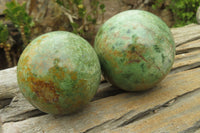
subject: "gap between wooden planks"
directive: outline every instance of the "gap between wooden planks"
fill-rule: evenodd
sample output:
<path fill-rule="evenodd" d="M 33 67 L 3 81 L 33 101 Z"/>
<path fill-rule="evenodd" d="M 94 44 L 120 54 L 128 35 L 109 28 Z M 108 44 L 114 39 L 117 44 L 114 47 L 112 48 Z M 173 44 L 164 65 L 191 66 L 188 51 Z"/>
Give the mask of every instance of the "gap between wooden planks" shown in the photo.
<path fill-rule="evenodd" d="M 16 83 L 16 77 L 14 77 L 12 81 L 9 81 L 9 74 L 5 70 L 0 72 L 0 77 L 4 77 L 3 80 L 7 82 L 0 82 L 0 88 L 5 90 L 11 88 L 6 95 L 4 91 L 0 92 L 0 99 L 15 97 L 9 105 L 0 110 L 0 118 L 3 123 L 2 128 L 3 132 L 8 133 L 13 132 L 99 132 L 103 131 L 108 132 L 141 132 L 146 130 L 158 132 L 167 131 L 193 131 L 198 130 L 198 121 L 200 109 L 198 105 L 199 97 L 200 80 L 199 76 L 200 72 L 199 65 L 200 60 L 199 57 L 199 50 L 200 44 L 197 35 L 192 36 L 192 34 L 188 32 L 191 35 L 187 38 L 190 40 L 185 40 L 186 43 L 176 41 L 178 47 L 176 48 L 178 55 L 176 55 L 176 59 L 171 74 L 167 76 L 165 80 L 163 81 L 152 90 L 141 93 L 128 93 L 121 91 L 118 92 L 113 96 L 108 95 L 102 98 L 101 97 L 91 103 L 80 112 L 70 116 L 55 116 L 42 113 L 30 105 L 22 96 L 18 91 Z M 110 87 L 110 84 L 104 83 L 100 85 L 103 86 L 100 90 L 105 88 L 111 92 L 116 91 L 115 88 Z M 197 29 L 197 24 L 192 26 L 180 28 L 181 30 L 186 29 L 193 32 L 195 31 L 187 28 L 191 27 Z M 16 76 L 15 67 L 12 71 Z M 2 73 L 6 74 L 8 76 L 2 76 Z M 188 116 L 189 114 L 188 120 L 183 120 L 188 118 L 183 116 Z M 152 128 L 148 125 L 152 122 Z M 163 125 L 158 126 L 157 122 Z M 181 35 L 177 35 L 179 39 L 182 34 Z M 191 106 L 187 105 L 192 102 Z M 176 28 L 175 32 L 179 32 Z M 192 113 L 192 109 L 196 109 Z M 176 121 L 181 119 L 181 122 Z M 177 119 L 178 115 L 180 119 Z"/>

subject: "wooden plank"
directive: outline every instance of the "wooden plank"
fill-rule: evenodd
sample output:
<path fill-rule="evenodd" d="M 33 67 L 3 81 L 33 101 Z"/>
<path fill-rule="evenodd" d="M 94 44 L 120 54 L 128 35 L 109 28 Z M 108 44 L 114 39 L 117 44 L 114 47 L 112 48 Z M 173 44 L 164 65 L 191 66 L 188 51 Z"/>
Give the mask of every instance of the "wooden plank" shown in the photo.
<path fill-rule="evenodd" d="M 13 67 L 13 68 L 2 70 L 0 72 L 0 109 L 6 106 L 7 105 L 9 105 L 13 97 L 16 96 L 18 91 L 19 91 L 18 88 L 16 73 L 16 67 Z"/>
<path fill-rule="evenodd" d="M 172 68 L 171 72 L 172 73 L 170 74 L 175 73 L 187 70 L 200 66 L 200 50 L 195 50 L 197 51 L 194 51 L 187 53 L 180 54 L 175 56 L 175 61 Z"/>
<path fill-rule="evenodd" d="M 116 128 L 119 126 L 124 125 L 129 122 L 135 119 L 139 119 L 139 118 L 144 116 L 153 110 L 159 109 L 168 104 L 174 99 L 178 98 L 186 93 L 192 93 L 193 91 L 197 91 L 200 87 L 200 77 L 199 79 L 200 72 L 200 68 L 195 69 L 170 75 L 154 89 L 146 92 L 140 93 L 125 93 L 110 97 L 105 98 L 92 102 L 81 111 L 75 114 L 68 116 L 64 116 L 42 115 L 44 116 L 30 118 L 26 120 L 17 122 L 10 122 L 3 124 L 3 132 L 8 133 L 10 129 L 20 132 L 31 132 L 35 131 L 40 132 L 46 132 L 50 133 L 59 131 L 60 132 L 95 132 Z"/>
<path fill-rule="evenodd" d="M 195 24 L 191 24 L 183 27 L 177 28 L 172 28 L 171 31 L 173 35 L 175 40 L 176 46 L 178 46 L 191 41 L 195 40 L 200 39 L 200 25 Z"/>
<path fill-rule="evenodd" d="M 200 133 L 200 129 L 198 129 L 193 133 Z"/>
<path fill-rule="evenodd" d="M 167 132 L 171 132 L 190 133 L 194 133 L 200 126 L 200 89 L 197 90 L 188 94 L 186 94 L 177 98 L 170 107 L 163 107 L 164 109 L 157 110 L 156 113 L 152 113 L 152 114 L 140 120 L 135 121 L 123 127 L 118 128 L 113 130 L 106 130 L 110 133 L 118 133 L 125 132 L 123 133 L 132 132 L 138 133 L 151 132 L 160 132 L 158 133 Z"/>
<path fill-rule="evenodd" d="M 1 122 L 3 123 L 13 121 L 18 121 L 26 119 L 30 117 L 42 115 L 40 114 L 46 114 L 38 110 L 34 107 L 25 99 L 21 93 L 17 93 L 16 97 L 13 98 L 11 103 L 6 107 L 0 110 L 0 114 Z"/>
<path fill-rule="evenodd" d="M 171 72 L 172 73 L 170 74 L 175 73 L 187 70 L 200 66 L 200 39 L 193 41 L 180 45 L 177 47 L 176 48 L 176 53 L 177 55 L 175 57 L 175 61 L 172 68 Z"/>
<path fill-rule="evenodd" d="M 18 91 L 18 87 L 16 73 L 16 67 L 13 67 L 13 68 L 2 70 L 0 72 L 0 100 L 3 99 L 12 98 L 16 95 Z"/>
<path fill-rule="evenodd" d="M 200 39 L 197 40 L 193 41 L 192 41 L 184 44 L 178 47 L 176 47 L 176 54 L 187 53 L 194 50 L 195 51 L 200 49 Z"/>

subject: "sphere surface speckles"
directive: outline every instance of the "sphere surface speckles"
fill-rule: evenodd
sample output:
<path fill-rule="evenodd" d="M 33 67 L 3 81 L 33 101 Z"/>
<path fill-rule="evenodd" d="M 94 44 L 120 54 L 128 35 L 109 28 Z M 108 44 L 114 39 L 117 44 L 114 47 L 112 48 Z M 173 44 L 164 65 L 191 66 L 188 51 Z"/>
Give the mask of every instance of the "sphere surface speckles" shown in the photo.
<path fill-rule="evenodd" d="M 161 19 L 151 13 L 145 11 L 137 10 L 130 10 L 118 14 L 114 16 L 104 23 L 97 33 L 95 40 L 95 50 L 99 58 L 104 76 L 106 79 L 114 85 L 122 89 L 130 91 L 137 91 L 150 89 L 163 79 L 169 72 L 171 68 L 174 61 L 175 51 L 175 46 L 173 38 L 169 28 Z"/>
<path fill-rule="evenodd" d="M 27 100 L 34 106 L 44 112 L 55 114 L 68 114 L 76 111 L 80 109 L 92 99 L 96 92 L 100 81 L 101 73 L 100 64 L 97 56 L 94 50 L 87 41 L 80 37 L 72 33 L 67 32 L 63 31 L 56 31 L 41 35 L 30 43 L 23 52 L 19 60 L 17 70 L 17 76 L 19 87 L 21 91 Z"/>

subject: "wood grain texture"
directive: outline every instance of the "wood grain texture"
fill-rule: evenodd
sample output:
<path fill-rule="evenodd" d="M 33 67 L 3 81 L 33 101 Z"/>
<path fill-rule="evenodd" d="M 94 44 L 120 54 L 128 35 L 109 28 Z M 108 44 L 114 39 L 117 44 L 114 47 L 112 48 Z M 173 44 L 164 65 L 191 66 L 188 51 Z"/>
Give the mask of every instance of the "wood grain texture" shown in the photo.
<path fill-rule="evenodd" d="M 192 41 L 191 41 L 187 43 L 180 45 L 182 46 L 176 47 L 176 53 L 179 54 L 184 53 L 188 53 L 189 51 L 193 51 L 200 50 L 200 39 Z"/>
<path fill-rule="evenodd" d="M 128 123 L 130 124 L 120 128 L 118 128 L 113 130 L 109 130 L 109 132 L 117 133 L 126 132 L 132 132 L 136 131 L 139 133 L 144 133 L 145 131 L 152 132 L 174 132 L 174 131 L 182 133 L 192 133 L 196 131 L 200 125 L 200 97 L 200 91 L 198 90 L 197 90 L 181 96 L 177 97 L 170 107 L 164 107 L 159 110 L 158 109 L 156 113 L 153 113 L 142 119 L 134 122 L 135 123 Z"/>
<path fill-rule="evenodd" d="M 13 68 L 2 70 L 0 72 L 0 100 L 2 99 L 11 98 L 15 96 L 16 94 L 17 91 L 18 93 L 18 87 L 16 73 L 16 67 L 13 67 Z"/>
<path fill-rule="evenodd" d="M 196 51 L 193 51 L 188 53 L 180 54 L 175 56 L 175 61 L 172 68 L 171 73 L 175 73 L 187 70 L 200 66 L 200 50 Z M 200 46 L 200 43 L 199 44 Z"/>
<path fill-rule="evenodd" d="M 191 24 L 183 27 L 177 28 L 172 28 L 171 31 L 174 37 L 176 45 L 177 46 L 181 45 L 185 43 L 199 39 L 200 39 L 200 25 L 195 24 Z"/>
<path fill-rule="evenodd" d="M 131 133 L 156 132 L 154 133 L 173 132 L 178 132 L 185 133 L 192 132 L 200 133 L 200 51 L 200 25 L 196 25 L 192 24 L 181 28 L 172 29 L 172 32 L 175 38 L 176 46 L 176 55 L 174 64 L 170 74 L 160 83 L 155 87 L 149 91 L 137 93 L 123 91 L 116 88 L 103 80 L 99 87 L 98 91 L 93 100 L 82 110 L 70 115 L 62 116 L 57 116 L 44 113 L 36 109 L 26 101 L 19 91 L 16 76 L 16 67 L 0 71 L 0 132 L 7 133 L 33 133 L 37 132 L 46 133 L 53 133 L 57 132 L 62 133 L 77 133 L 81 132 L 86 133 L 94 133 L 103 132 L 108 133 L 112 132 L 117 133 Z"/>

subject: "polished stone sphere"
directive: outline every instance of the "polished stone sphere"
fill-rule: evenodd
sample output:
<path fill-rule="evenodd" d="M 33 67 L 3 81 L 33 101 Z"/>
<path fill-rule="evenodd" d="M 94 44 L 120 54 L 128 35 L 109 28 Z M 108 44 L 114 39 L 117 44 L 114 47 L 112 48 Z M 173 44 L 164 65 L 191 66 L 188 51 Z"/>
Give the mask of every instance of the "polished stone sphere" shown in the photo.
<path fill-rule="evenodd" d="M 101 73 L 100 64 L 97 56 L 94 50 L 88 42 L 81 37 L 72 33 L 64 31 L 57 31 L 48 33 L 42 35 L 33 40 L 25 49 L 22 54 L 19 60 L 17 68 L 17 76 L 19 87 L 21 91 L 24 96 L 30 103 L 41 111 L 53 114 L 68 114 L 76 111 L 80 109 L 92 99 L 96 92 L 100 81 Z"/>
<path fill-rule="evenodd" d="M 104 23 L 97 33 L 95 40 L 95 50 L 99 58 L 104 76 L 107 80 L 115 86 L 128 91 L 139 91 L 146 90 L 151 88 L 161 81 L 169 72 L 171 68 L 174 61 L 175 51 L 175 46 L 173 38 L 169 28 L 160 18 L 148 12 L 140 10 L 129 10 L 120 13 L 112 17 Z"/>

